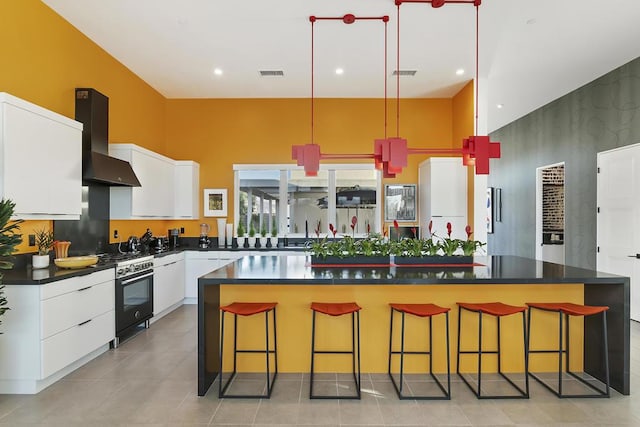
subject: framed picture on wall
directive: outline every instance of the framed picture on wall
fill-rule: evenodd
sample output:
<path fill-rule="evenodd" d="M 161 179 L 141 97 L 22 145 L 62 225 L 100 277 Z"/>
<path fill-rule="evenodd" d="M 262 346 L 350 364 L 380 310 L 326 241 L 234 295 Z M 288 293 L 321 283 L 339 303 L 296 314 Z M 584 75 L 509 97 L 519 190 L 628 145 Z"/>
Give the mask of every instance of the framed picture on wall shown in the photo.
<path fill-rule="evenodd" d="M 493 209 L 494 203 L 493 199 L 494 191 L 493 187 L 487 187 L 486 192 L 486 229 L 487 233 L 493 233 Z"/>
<path fill-rule="evenodd" d="M 384 209 L 385 221 L 411 222 L 415 222 L 417 218 L 417 195 L 416 184 L 386 184 L 384 196 Z"/>
<path fill-rule="evenodd" d="M 227 217 L 227 189 L 204 189 L 204 217 Z"/>

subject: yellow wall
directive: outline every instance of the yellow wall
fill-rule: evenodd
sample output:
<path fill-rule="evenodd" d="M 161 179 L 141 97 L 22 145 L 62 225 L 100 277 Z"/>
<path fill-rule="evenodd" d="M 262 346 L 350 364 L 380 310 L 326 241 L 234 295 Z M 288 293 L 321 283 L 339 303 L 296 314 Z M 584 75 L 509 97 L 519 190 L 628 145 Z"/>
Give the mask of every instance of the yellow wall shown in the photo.
<path fill-rule="evenodd" d="M 2 62 L 0 69 L 0 91 L 7 92 L 71 118 L 75 115 L 74 88 L 79 87 L 93 87 L 108 96 L 110 100 L 110 140 L 117 142 L 134 142 L 149 149 L 162 152 L 164 148 L 165 132 L 165 98 L 50 9 L 38 0 L 1 0 L 0 5 L 0 55 Z M 51 228 L 51 221 L 28 221 L 21 226 L 25 242 L 18 247 L 18 252 L 32 252 L 36 248 L 27 246 L 26 237 L 35 228 Z M 34 171 L 41 174 L 45 180 L 46 171 Z"/>
<path fill-rule="evenodd" d="M 200 183 L 202 188 L 229 188 L 229 200 L 233 201 L 233 181 L 232 164 L 237 163 L 291 163 L 291 145 L 310 143 L 310 99 L 222 99 L 180 100 L 172 99 L 167 101 L 167 156 L 179 159 L 197 159 L 201 166 Z M 372 153 L 374 139 L 384 137 L 384 105 L 382 99 L 315 99 L 314 142 L 319 144 L 323 153 Z M 450 147 L 460 143 L 452 140 L 452 99 L 403 99 L 401 103 L 400 136 L 407 138 L 410 147 Z M 410 156 L 409 165 L 398 177 L 384 182 L 417 183 L 417 165 L 425 156 Z M 388 136 L 394 136 L 396 131 L 395 101 L 389 102 Z M 214 233 L 216 229 L 215 221 L 208 219 Z"/>
<path fill-rule="evenodd" d="M 310 143 L 310 99 L 174 99 L 168 100 L 38 0 L 0 1 L 0 53 L 3 65 L 0 69 L 0 91 L 4 91 L 69 117 L 74 118 L 74 87 L 93 87 L 110 98 L 110 142 L 131 142 L 176 159 L 196 160 L 201 166 L 201 188 L 228 188 L 230 212 L 233 201 L 233 163 L 291 163 L 291 145 Z M 382 99 L 315 99 L 315 140 L 325 153 L 372 153 L 373 139 L 384 137 L 384 105 Z M 399 135 L 408 139 L 410 147 L 454 147 L 460 145 L 461 139 L 457 134 L 468 136 L 467 123 L 473 115 L 461 119 L 459 113 L 467 115 L 469 84 L 460 94 L 452 99 L 401 99 Z M 165 234 L 168 228 L 185 227 L 186 236 L 198 236 L 200 222 L 209 222 L 213 236 L 217 233 L 215 221 L 211 217 L 188 221 L 111 221 L 111 235 L 116 228 L 123 240 L 129 235 L 140 235 L 149 227 L 157 235 Z M 409 165 L 399 177 L 384 182 L 417 183 L 417 165 L 425 156 L 410 156 Z M 392 98 L 388 103 L 388 136 L 396 136 L 396 101 Z M 28 222 L 22 225 L 23 234 L 31 234 L 34 228 L 51 227 L 51 222 Z M 22 244 L 18 252 L 32 252 L 35 248 Z"/>
<path fill-rule="evenodd" d="M 463 139 L 475 134 L 474 107 L 474 83 L 472 79 L 458 94 L 453 97 L 452 107 L 453 113 L 453 140 L 457 146 L 461 146 Z M 474 216 L 474 177 L 475 171 L 473 167 L 468 167 L 468 184 L 467 201 L 468 211 L 467 215 L 469 224 L 472 225 Z"/>

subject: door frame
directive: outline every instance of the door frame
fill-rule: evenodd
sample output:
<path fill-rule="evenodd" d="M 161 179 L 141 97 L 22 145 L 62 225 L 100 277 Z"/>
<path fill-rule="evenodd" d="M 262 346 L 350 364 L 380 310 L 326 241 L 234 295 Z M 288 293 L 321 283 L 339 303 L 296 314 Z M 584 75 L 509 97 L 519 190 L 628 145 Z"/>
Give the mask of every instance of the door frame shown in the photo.
<path fill-rule="evenodd" d="M 565 172 L 566 177 L 566 162 L 563 161 L 542 166 L 536 168 L 536 184 L 535 219 L 535 256 L 536 260 L 542 260 L 543 252 L 543 224 L 542 209 L 543 193 L 542 170 L 563 165 Z M 566 257 L 566 248 L 563 244 L 563 249 Z M 566 179 L 565 181 L 565 188 L 566 186 Z M 566 193 L 566 187 L 565 189 L 565 195 Z M 565 203 L 565 209 L 566 207 L 566 201 Z M 565 227 L 566 229 L 566 222 Z"/>

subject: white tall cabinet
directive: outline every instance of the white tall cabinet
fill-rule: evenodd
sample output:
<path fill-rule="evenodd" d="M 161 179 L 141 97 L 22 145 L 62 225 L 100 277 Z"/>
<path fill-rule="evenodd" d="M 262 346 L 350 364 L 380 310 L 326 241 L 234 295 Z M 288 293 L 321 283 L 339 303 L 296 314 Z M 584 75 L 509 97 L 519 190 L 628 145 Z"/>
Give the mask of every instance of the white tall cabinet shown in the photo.
<path fill-rule="evenodd" d="M 81 212 L 82 168 L 82 124 L 66 117 L 6 93 L 0 93 L 0 197 L 12 200 L 16 205 L 14 217 L 25 219 L 78 219 Z"/>
<path fill-rule="evenodd" d="M 465 228 L 468 224 L 467 211 L 467 167 L 463 166 L 461 158 L 433 157 L 419 163 L 419 211 L 420 219 L 419 223 L 422 236 L 428 236 L 428 227 L 429 221 L 433 222 L 433 232 L 442 237 L 446 237 L 447 233 L 446 225 L 449 221 L 452 225 L 452 238 L 467 239 Z"/>

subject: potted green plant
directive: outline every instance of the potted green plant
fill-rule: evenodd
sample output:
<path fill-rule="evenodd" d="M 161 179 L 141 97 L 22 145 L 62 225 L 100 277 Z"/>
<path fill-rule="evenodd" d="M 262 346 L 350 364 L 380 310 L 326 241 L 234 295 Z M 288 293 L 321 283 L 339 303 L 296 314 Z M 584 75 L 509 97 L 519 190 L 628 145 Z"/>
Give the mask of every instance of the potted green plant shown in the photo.
<path fill-rule="evenodd" d="M 255 247 L 256 239 L 255 234 L 256 236 L 256 230 L 255 230 L 253 222 L 250 222 L 249 226 L 248 237 L 248 244 L 250 248 L 254 248 Z"/>
<path fill-rule="evenodd" d="M 311 253 L 311 261 L 312 265 L 330 265 L 334 264 L 339 265 L 390 265 L 390 249 L 389 242 L 385 242 L 383 238 L 378 234 L 372 234 L 366 238 L 358 240 L 349 235 L 345 235 L 340 239 L 335 239 L 328 240 L 327 236 L 309 241 L 307 245 L 307 251 Z"/>
<path fill-rule="evenodd" d="M 239 247 L 243 247 L 246 242 L 246 235 L 245 237 L 246 232 L 244 226 L 242 222 L 238 222 L 237 229 L 237 244 Z"/>
<path fill-rule="evenodd" d="M 467 240 L 461 241 L 461 248 L 465 256 L 473 256 L 476 251 L 487 244 L 470 238 L 473 233 L 470 226 L 468 224 L 465 229 L 467 236 Z"/>
<path fill-rule="evenodd" d="M 16 246 L 21 243 L 22 239 L 21 234 L 16 233 L 19 229 L 19 225 L 23 220 L 10 221 L 14 211 L 15 205 L 12 201 L 3 199 L 0 203 L 0 269 L 12 269 L 13 263 L 7 258 L 11 256 L 14 251 Z M 2 284 L 2 273 L 0 273 L 0 318 L 9 308 L 7 305 L 7 300 L 4 293 L 4 287 Z"/>
<path fill-rule="evenodd" d="M 43 268 L 47 268 L 49 265 L 49 253 L 53 246 L 54 238 L 53 231 L 47 230 L 43 228 L 34 231 L 35 237 L 35 243 L 37 247 L 37 254 L 34 254 L 32 258 L 32 265 L 34 269 Z"/>
<path fill-rule="evenodd" d="M 273 218 L 271 229 L 271 233 L 270 242 L 271 246 L 276 247 L 278 243 L 278 238 L 277 240 L 278 232 L 277 221 L 275 215 Z"/>
<path fill-rule="evenodd" d="M 261 237 L 260 238 L 260 247 L 262 248 L 266 248 L 267 246 L 267 239 L 268 241 L 267 232 L 267 227 L 265 223 L 263 222 L 260 232 Z"/>

